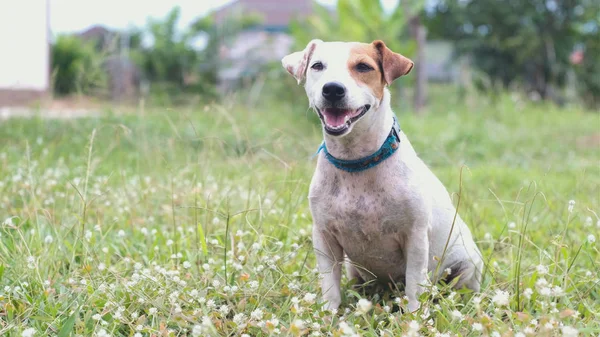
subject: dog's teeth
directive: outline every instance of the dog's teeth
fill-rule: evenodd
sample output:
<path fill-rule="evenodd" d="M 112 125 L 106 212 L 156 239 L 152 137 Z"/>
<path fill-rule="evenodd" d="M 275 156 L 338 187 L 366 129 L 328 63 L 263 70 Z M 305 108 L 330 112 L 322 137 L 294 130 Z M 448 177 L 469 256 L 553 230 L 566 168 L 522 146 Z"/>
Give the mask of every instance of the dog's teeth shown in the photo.
<path fill-rule="evenodd" d="M 343 124 L 338 126 L 333 126 L 327 123 L 326 126 L 330 129 L 337 130 L 342 128 L 346 125 Z"/>

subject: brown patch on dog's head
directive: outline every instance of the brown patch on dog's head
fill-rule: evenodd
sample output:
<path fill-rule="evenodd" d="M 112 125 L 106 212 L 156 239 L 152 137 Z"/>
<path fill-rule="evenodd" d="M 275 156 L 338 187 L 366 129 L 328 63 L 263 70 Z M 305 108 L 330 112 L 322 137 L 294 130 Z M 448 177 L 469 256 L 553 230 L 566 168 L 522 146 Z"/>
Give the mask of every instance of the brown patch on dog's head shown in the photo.
<path fill-rule="evenodd" d="M 382 99 L 386 83 L 383 78 L 381 64 L 381 58 L 378 51 L 373 44 L 362 43 L 358 43 L 350 50 L 350 56 L 348 60 L 348 69 L 351 76 L 358 82 L 366 85 L 371 88 L 372 92 L 377 98 Z"/>
<path fill-rule="evenodd" d="M 413 62 L 409 59 L 400 54 L 392 52 L 383 41 L 377 40 L 370 44 L 364 43 L 358 43 L 352 48 L 348 62 L 348 66 L 351 76 L 359 82 L 365 84 L 371 88 L 375 96 L 382 99 L 385 85 L 389 85 L 396 79 L 401 76 L 408 74 L 413 67 Z"/>
<path fill-rule="evenodd" d="M 400 54 L 396 53 L 392 51 L 386 46 L 384 42 L 380 40 L 375 40 L 372 44 L 378 51 L 380 55 L 381 59 L 381 63 L 382 69 L 386 83 L 389 85 L 396 79 L 401 76 L 408 74 L 412 70 L 414 63 L 409 59 Z"/>

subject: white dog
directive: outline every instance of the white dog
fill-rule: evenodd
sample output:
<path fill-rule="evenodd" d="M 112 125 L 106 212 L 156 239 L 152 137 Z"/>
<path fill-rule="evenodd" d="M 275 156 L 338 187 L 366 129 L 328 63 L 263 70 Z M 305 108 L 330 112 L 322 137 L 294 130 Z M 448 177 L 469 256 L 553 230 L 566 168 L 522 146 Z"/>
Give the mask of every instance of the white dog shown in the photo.
<path fill-rule="evenodd" d="M 341 303 L 341 266 L 345 258 L 348 277 L 361 283 L 375 280 L 382 283 L 403 283 L 408 300 L 408 309 L 413 312 L 419 308 L 418 297 L 431 274 L 431 281 L 458 279 L 455 288 L 466 287 L 475 291 L 479 290 L 483 263 L 481 255 L 466 224 L 459 217 L 445 187 L 416 154 L 407 137 L 400 130 L 390 106 L 390 94 L 387 88 L 398 77 L 409 74 L 414 62 L 403 56 L 393 52 L 381 41 L 370 43 L 325 42 L 313 39 L 303 51 L 293 53 L 281 59 L 283 66 L 300 83 L 305 81 L 305 89 L 311 106 L 322 120 L 324 139 L 308 196 L 314 223 L 313 240 L 326 308 L 337 309 Z"/>

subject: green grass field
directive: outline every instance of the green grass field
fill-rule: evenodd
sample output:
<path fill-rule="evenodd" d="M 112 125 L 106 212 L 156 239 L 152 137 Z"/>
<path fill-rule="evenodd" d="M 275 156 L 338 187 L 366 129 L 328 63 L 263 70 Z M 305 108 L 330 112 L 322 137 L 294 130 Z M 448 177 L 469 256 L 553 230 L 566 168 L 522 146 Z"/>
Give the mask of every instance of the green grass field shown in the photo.
<path fill-rule="evenodd" d="M 398 108 L 396 114 L 416 150 L 446 186 L 473 233 L 487 262 L 482 293 L 472 296 L 442 288 L 430 288 L 419 312 L 405 315 L 396 309 L 407 305 L 403 293 L 383 294 L 363 300 L 343 280 L 344 302 L 338 313 L 322 311 L 311 241 L 311 218 L 306 197 L 315 162 L 311 157 L 321 141 L 320 126 L 302 97 L 302 105 L 273 101 L 248 104 L 240 95 L 223 105 L 205 105 L 167 109 L 151 107 L 118 114 L 108 109 L 102 116 L 68 120 L 14 119 L 0 122 L 0 336 L 519 336 L 599 336 L 600 324 L 600 234 L 600 114 L 527 102 L 506 95 L 493 106 L 473 92 L 464 102 L 458 102 L 449 90 L 435 89 L 430 113 L 420 117 Z"/>

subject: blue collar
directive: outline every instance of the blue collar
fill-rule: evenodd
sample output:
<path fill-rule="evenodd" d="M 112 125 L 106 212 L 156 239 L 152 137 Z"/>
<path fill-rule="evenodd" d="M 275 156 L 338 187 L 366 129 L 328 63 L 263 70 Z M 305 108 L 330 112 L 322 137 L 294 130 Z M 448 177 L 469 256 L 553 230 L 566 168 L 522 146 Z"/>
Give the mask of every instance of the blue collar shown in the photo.
<path fill-rule="evenodd" d="M 400 127 L 395 117 L 392 128 L 388 136 L 380 148 L 374 153 L 368 156 L 354 160 L 344 160 L 333 157 L 327 150 L 325 143 L 324 141 L 317 150 L 317 154 L 322 150 L 324 153 L 326 159 L 337 168 L 349 172 L 360 172 L 376 166 L 392 155 L 399 148 L 400 140 Z"/>

